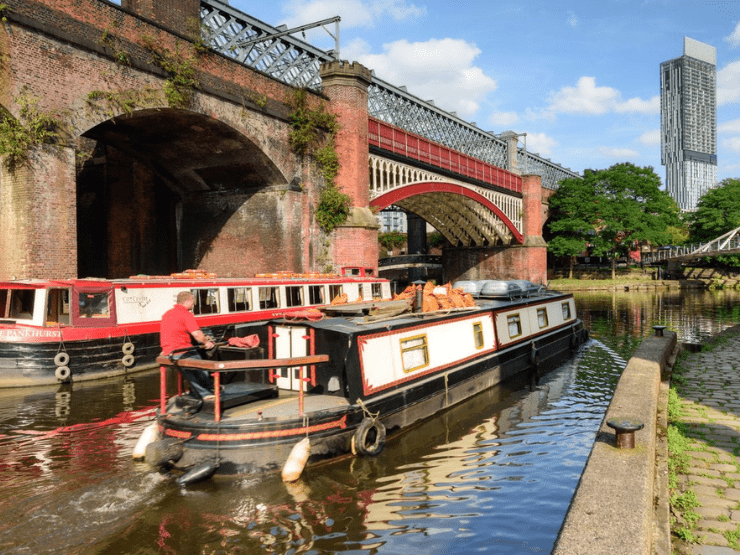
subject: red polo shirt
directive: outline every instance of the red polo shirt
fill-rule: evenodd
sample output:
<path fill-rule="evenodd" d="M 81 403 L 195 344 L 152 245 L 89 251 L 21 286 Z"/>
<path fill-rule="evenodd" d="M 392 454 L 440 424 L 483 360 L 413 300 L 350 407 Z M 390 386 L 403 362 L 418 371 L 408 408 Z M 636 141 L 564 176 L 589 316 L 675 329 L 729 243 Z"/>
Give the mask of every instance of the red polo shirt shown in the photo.
<path fill-rule="evenodd" d="M 182 305 L 177 304 L 163 315 L 161 322 L 160 333 L 160 342 L 162 349 L 162 355 L 169 355 L 173 350 L 192 346 L 191 333 L 200 329 L 193 314 Z"/>

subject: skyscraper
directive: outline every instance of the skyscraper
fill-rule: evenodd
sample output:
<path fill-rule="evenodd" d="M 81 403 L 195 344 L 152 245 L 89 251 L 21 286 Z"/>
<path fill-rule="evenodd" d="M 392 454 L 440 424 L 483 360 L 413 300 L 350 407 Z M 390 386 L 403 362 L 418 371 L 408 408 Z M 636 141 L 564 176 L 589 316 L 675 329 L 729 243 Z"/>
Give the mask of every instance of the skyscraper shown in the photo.
<path fill-rule="evenodd" d="M 716 129 L 716 48 L 684 36 L 684 51 L 683 56 L 662 63 L 660 67 L 661 72 L 661 163 L 666 166 L 666 189 L 683 211 L 695 211 L 699 198 L 717 182 Z"/>

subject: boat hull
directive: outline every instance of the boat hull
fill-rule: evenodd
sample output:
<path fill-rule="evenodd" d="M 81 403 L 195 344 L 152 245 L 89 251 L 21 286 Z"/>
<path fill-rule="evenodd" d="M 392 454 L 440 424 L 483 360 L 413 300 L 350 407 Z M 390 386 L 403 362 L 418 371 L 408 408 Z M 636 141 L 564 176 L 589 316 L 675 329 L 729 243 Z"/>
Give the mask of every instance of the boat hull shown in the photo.
<path fill-rule="evenodd" d="M 309 463 L 353 452 L 353 439 L 364 419 L 376 414 L 389 434 L 399 431 L 473 397 L 490 388 L 518 376 L 534 384 L 545 373 L 560 366 L 565 358 L 587 339 L 588 335 L 579 319 L 571 324 L 527 342 L 496 351 L 428 376 L 423 379 L 366 398 L 363 403 L 327 411 L 306 411 L 305 415 L 260 421 L 249 419 L 215 422 L 207 413 L 193 417 L 170 412 L 172 401 L 165 415 L 158 415 L 161 437 L 183 439 L 184 453 L 177 465 L 184 469 L 207 462 L 217 461 L 221 474 L 248 474 L 279 471 L 285 463 L 294 445 L 308 435 L 312 444 Z"/>

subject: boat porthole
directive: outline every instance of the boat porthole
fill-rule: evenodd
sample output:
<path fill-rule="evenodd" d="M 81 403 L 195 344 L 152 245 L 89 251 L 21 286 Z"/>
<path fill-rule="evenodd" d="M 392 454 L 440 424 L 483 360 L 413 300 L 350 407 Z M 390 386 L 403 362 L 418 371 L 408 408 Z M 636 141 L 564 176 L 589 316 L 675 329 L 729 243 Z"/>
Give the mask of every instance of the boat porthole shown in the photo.
<path fill-rule="evenodd" d="M 64 381 L 68 380 L 71 374 L 69 367 L 65 366 L 58 366 L 55 371 L 55 375 L 56 379 L 60 381 Z"/>
<path fill-rule="evenodd" d="M 368 418 L 365 418 L 359 425 L 352 438 L 352 443 L 353 451 L 364 456 L 376 456 L 383 450 L 386 438 L 386 429 L 382 422 Z"/>
<path fill-rule="evenodd" d="M 135 347 L 133 343 L 131 342 L 125 342 L 122 347 L 122 351 L 124 355 L 130 355 L 134 353 Z"/>
<path fill-rule="evenodd" d="M 57 353 L 54 359 L 54 362 L 57 367 L 62 367 L 67 366 L 70 360 L 70 356 L 65 352 L 61 352 Z"/>
<path fill-rule="evenodd" d="M 135 357 L 131 354 L 126 354 L 122 359 L 122 364 L 127 367 L 130 367 L 134 365 L 135 361 Z"/>

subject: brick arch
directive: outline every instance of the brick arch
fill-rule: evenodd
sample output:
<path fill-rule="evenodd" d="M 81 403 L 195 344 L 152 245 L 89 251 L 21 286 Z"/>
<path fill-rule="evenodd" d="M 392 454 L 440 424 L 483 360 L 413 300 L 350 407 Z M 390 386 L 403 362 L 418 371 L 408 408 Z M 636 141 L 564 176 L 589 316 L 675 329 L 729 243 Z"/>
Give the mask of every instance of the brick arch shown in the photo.
<path fill-rule="evenodd" d="M 469 188 L 456 184 L 437 181 L 424 181 L 395 188 L 373 199 L 369 205 L 382 209 L 392 205 L 396 205 L 415 213 L 433 225 L 453 244 L 465 246 L 479 246 L 501 244 L 523 243 L 524 239 L 522 234 L 500 208 L 484 196 Z"/>

